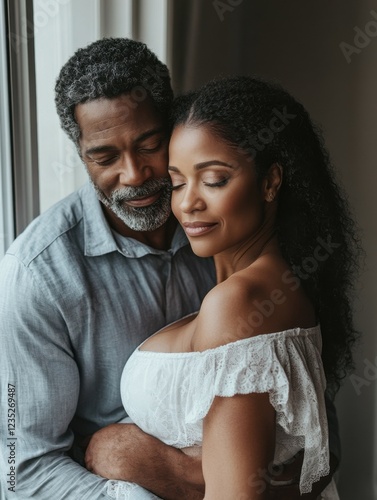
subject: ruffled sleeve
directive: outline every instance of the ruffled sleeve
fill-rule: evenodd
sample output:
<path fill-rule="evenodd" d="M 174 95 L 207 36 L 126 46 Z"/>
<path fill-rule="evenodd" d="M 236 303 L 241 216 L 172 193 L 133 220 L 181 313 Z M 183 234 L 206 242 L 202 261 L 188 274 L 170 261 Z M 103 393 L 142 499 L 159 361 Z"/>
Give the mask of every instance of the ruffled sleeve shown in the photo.
<path fill-rule="evenodd" d="M 215 396 L 230 397 L 236 394 L 261 393 L 269 393 L 270 401 L 276 411 L 276 434 L 275 463 L 281 463 L 292 457 L 300 449 L 304 449 L 304 456 L 300 482 L 300 493 L 310 492 L 313 483 L 329 473 L 328 429 L 324 396 L 326 383 L 321 360 L 321 338 L 319 326 L 307 330 L 297 329 L 254 337 L 238 341 L 201 353 L 196 369 L 190 373 L 191 397 L 187 401 L 186 422 L 189 426 L 201 420 L 207 415 Z"/>

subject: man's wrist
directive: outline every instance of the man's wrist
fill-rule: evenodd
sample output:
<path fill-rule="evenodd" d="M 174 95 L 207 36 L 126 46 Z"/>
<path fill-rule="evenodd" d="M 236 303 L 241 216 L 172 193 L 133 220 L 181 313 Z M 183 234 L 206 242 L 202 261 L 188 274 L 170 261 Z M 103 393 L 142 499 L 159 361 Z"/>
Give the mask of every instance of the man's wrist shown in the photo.
<path fill-rule="evenodd" d="M 135 478 L 135 482 L 154 492 L 157 495 L 167 500 L 174 500 L 183 498 L 186 500 L 201 500 L 204 496 L 204 480 L 202 470 L 201 458 L 189 456 L 184 453 L 180 450 L 164 444 L 164 448 L 158 457 L 156 457 L 155 463 L 147 465 L 148 474 L 146 475 L 140 471 L 140 478 Z"/>
<path fill-rule="evenodd" d="M 190 487 L 199 491 L 204 494 L 204 480 L 202 468 L 202 461 L 200 456 L 195 457 L 188 455 L 181 451 L 170 447 L 170 452 L 174 452 L 170 458 L 175 476 L 181 481 L 185 483 Z"/>

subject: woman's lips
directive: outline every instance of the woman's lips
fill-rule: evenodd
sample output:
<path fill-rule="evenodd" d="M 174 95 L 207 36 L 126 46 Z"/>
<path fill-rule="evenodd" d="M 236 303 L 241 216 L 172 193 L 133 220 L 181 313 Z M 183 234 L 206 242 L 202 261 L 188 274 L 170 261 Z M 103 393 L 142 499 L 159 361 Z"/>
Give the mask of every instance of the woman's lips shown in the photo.
<path fill-rule="evenodd" d="M 197 222 L 188 223 L 188 222 L 182 224 L 187 235 L 190 236 L 200 236 L 209 232 L 213 230 L 217 225 L 216 223 L 213 223 L 197 221 Z"/>
<path fill-rule="evenodd" d="M 145 197 L 136 198 L 129 200 L 125 200 L 124 203 L 132 207 L 143 207 L 148 206 L 154 203 L 160 197 L 161 193 L 161 191 L 157 191 L 159 192 L 152 194 Z"/>

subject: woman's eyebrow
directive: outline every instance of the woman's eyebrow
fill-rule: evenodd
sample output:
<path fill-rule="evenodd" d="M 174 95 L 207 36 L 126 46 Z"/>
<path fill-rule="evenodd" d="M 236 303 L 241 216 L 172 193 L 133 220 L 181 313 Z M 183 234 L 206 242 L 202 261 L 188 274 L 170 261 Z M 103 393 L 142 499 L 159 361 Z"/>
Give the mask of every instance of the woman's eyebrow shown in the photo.
<path fill-rule="evenodd" d="M 218 165 L 227 167 L 232 169 L 236 168 L 232 165 L 226 162 L 214 159 L 203 162 L 198 163 L 194 165 L 194 169 L 196 170 L 200 170 L 210 166 L 214 166 Z M 175 172 L 179 172 L 178 168 L 174 166 L 168 166 L 168 170 Z"/>
<path fill-rule="evenodd" d="M 234 166 L 226 162 L 220 160 L 214 159 L 212 160 L 210 160 L 203 162 L 198 163 L 194 165 L 195 170 L 198 170 L 211 166 L 219 165 L 224 166 L 229 168 L 234 169 Z"/>

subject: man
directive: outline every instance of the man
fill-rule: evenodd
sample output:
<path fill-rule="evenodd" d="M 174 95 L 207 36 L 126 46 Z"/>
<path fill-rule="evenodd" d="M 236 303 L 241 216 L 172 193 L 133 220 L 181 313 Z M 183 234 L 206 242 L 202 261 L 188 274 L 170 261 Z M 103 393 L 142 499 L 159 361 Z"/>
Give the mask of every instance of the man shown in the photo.
<path fill-rule="evenodd" d="M 183 234 L 170 212 L 170 186 L 167 173 L 168 116 L 172 95 L 168 70 L 143 44 L 128 39 L 103 39 L 76 53 L 61 70 L 56 86 L 56 104 L 62 127 L 74 142 L 89 174 L 90 183 L 60 202 L 34 221 L 12 245 L 0 265 L 0 369 L 2 408 L 16 406 L 15 418 L 8 409 L 8 422 L 1 418 L 1 482 L 6 498 L 69 499 L 107 498 L 106 481 L 84 468 L 79 443 L 94 433 L 87 452 L 87 465 L 94 473 L 135 482 L 166 499 L 198 499 L 203 497 L 203 480 L 200 461 L 145 435 L 134 425 L 112 424 L 125 417 L 119 394 L 120 377 L 124 364 L 135 347 L 159 328 L 199 308 L 200 302 L 215 280 L 211 261 L 198 260 L 192 253 Z"/>

